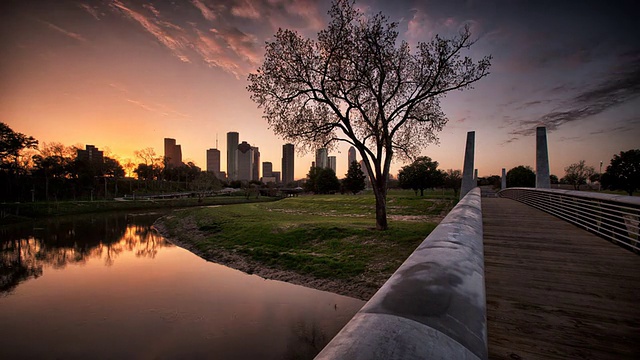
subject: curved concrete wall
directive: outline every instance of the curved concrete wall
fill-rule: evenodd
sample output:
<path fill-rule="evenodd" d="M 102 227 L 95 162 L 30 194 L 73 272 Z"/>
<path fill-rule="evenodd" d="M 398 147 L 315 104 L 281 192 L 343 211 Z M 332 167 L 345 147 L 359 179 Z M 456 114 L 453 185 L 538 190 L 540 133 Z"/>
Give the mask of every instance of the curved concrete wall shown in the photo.
<path fill-rule="evenodd" d="M 378 291 L 315 359 L 487 359 L 486 304 L 484 277 L 483 234 L 480 189 L 476 187 L 467 194 Z"/>

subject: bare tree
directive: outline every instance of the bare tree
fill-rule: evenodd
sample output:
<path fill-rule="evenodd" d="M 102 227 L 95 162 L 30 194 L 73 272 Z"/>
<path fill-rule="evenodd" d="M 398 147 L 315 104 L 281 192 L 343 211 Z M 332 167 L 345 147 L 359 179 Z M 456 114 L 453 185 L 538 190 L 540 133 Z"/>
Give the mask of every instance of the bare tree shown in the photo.
<path fill-rule="evenodd" d="M 569 184 L 573 186 L 575 190 L 579 190 L 580 185 L 586 184 L 586 180 L 595 173 L 595 168 L 586 165 L 584 160 L 581 160 L 577 163 L 575 163 L 565 167 L 565 173 L 564 181 Z"/>
<path fill-rule="evenodd" d="M 335 0 L 329 12 L 331 20 L 327 28 L 319 32 L 317 40 L 304 38 L 294 31 L 279 29 L 273 41 L 267 43 L 264 62 L 256 72 L 248 76 L 250 96 L 263 110 L 271 129 L 287 141 L 296 143 L 303 152 L 322 146 L 333 147 L 339 142 L 345 142 L 355 147 L 364 161 L 366 170 L 371 180 L 376 200 L 376 228 L 382 230 L 387 228 L 386 205 L 387 184 L 390 165 L 394 155 L 402 159 L 410 159 L 419 154 L 421 148 L 430 143 L 437 142 L 437 134 L 448 121 L 440 108 L 440 99 L 449 91 L 466 88 L 489 73 L 490 57 L 485 57 L 476 63 L 460 54 L 473 44 L 468 26 L 462 29 L 457 37 L 447 40 L 437 36 L 428 43 L 418 43 L 414 52 L 405 41 L 398 42 L 397 23 L 390 22 L 382 13 L 370 17 L 355 9 L 352 0 Z"/>

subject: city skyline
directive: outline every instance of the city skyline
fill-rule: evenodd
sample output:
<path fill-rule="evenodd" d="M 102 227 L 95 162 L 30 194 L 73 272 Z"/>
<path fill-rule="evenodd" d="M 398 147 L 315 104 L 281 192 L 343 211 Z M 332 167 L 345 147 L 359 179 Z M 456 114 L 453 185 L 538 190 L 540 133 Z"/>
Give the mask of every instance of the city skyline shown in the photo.
<path fill-rule="evenodd" d="M 0 118 L 14 130 L 34 137 L 41 142 L 60 142 L 68 146 L 84 141 L 119 157 L 135 160 L 132 152 L 151 147 L 161 155 L 165 136 L 180 140 L 183 161 L 193 161 L 204 169 L 207 149 L 214 147 L 216 134 L 238 131 L 249 144 L 259 144 L 262 158 L 277 164 L 282 155 L 281 146 L 288 141 L 275 137 L 246 91 L 246 76 L 261 64 L 265 41 L 270 40 L 278 27 L 291 28 L 312 39 L 327 24 L 329 1 L 277 1 L 263 2 L 195 0 L 173 3 L 167 1 L 141 2 L 115 0 L 110 2 L 61 0 L 54 2 L 3 1 L 0 7 L 1 51 Z M 442 169 L 461 169 L 466 131 L 476 131 L 476 164 L 480 176 L 499 175 L 501 170 L 520 165 L 535 167 L 535 127 L 547 125 L 551 173 L 562 177 L 564 167 L 581 159 L 597 168 L 601 160 L 606 166 L 613 155 L 637 147 L 640 135 L 639 96 L 640 48 L 636 39 L 640 37 L 633 15 L 639 12 L 637 3 L 620 0 L 611 2 L 585 1 L 578 6 L 570 2 L 447 1 L 427 2 L 362 0 L 355 4 L 368 15 L 381 11 L 398 24 L 399 37 L 414 48 L 418 41 L 429 41 L 436 33 L 449 38 L 463 25 L 469 25 L 476 40 L 469 53 L 475 58 L 492 54 L 491 75 L 477 83 L 474 89 L 449 94 L 441 104 L 450 121 L 438 135 L 441 143 L 424 148 L 421 153 L 439 162 Z M 295 153 L 295 179 L 304 178 L 314 157 L 314 148 L 305 154 Z M 348 144 L 329 150 L 341 159 L 347 156 Z M 343 176 L 347 170 L 347 161 L 337 161 L 337 176 Z M 406 162 L 394 161 L 391 173 L 395 174 Z M 227 149 L 224 136 L 216 148 Z"/>

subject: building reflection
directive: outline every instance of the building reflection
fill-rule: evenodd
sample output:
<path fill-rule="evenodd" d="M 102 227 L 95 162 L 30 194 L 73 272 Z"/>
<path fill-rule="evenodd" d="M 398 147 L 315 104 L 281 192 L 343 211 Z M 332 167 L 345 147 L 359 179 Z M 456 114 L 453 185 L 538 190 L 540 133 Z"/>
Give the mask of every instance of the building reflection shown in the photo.
<path fill-rule="evenodd" d="M 24 281 L 37 278 L 42 275 L 45 268 L 61 269 L 69 265 L 83 264 L 92 259 L 102 259 L 105 266 L 111 266 L 123 252 L 132 252 L 137 257 L 155 258 L 159 248 L 172 245 L 152 229 L 152 221 L 160 215 L 149 215 L 135 216 L 127 214 L 111 215 L 66 217 L 62 219 L 51 219 L 46 222 L 28 226 L 11 227 L 0 229 L 0 291 L 0 295 L 8 294 Z"/>

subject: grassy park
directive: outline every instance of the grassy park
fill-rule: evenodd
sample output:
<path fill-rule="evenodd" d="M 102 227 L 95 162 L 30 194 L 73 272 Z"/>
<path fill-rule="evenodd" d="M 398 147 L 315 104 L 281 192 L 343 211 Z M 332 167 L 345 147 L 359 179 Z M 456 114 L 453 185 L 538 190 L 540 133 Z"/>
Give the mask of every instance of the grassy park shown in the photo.
<path fill-rule="evenodd" d="M 216 261 L 224 254 L 238 255 L 260 268 L 278 269 L 321 279 L 365 282 L 375 289 L 382 284 L 435 227 L 457 201 L 452 193 L 444 193 L 440 190 L 426 193 L 423 197 L 417 196 L 411 191 L 394 190 L 389 193 L 388 202 L 389 229 L 385 231 L 375 231 L 375 200 L 373 194 L 351 195 L 313 195 L 288 198 L 275 202 L 246 204 L 190 209 L 175 212 L 163 218 L 159 223 L 166 235 L 207 258 Z"/>

